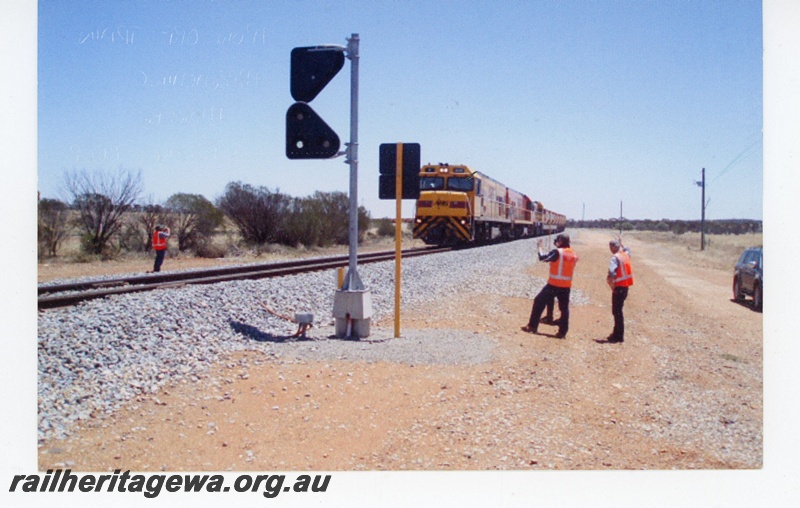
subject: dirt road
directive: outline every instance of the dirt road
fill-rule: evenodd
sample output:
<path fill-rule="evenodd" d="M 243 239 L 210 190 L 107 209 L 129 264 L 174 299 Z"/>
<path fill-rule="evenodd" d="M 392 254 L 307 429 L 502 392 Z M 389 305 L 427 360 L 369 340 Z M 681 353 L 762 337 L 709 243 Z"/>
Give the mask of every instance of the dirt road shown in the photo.
<path fill-rule="evenodd" d="M 608 344 L 601 341 L 611 332 L 610 293 L 604 278 L 609 258 L 608 233 L 580 230 L 572 232 L 573 246 L 580 258 L 574 285 L 587 295 L 590 303 L 572 307 L 570 334 L 565 340 L 522 332 L 532 302 L 513 297 L 497 301 L 502 312 L 487 315 L 484 295 L 460 294 L 452 303 L 466 309 L 458 321 L 430 323 L 429 315 L 403 316 L 405 329 L 458 328 L 492 334 L 498 343 L 491 362 L 479 365 L 429 366 L 355 362 L 278 363 L 257 352 L 240 353 L 215 367 L 199 384 L 178 384 L 153 396 L 141 396 L 111 418 L 86 424 L 68 440 L 47 442 L 39 447 L 39 468 L 66 467 L 81 471 L 106 471 L 120 468 L 143 471 L 310 470 L 670 469 L 760 469 L 763 455 L 762 315 L 731 300 L 731 267 L 727 261 L 711 266 L 689 250 L 646 241 L 633 235 L 624 240 L 631 249 L 636 280 L 626 304 L 626 343 Z M 525 270 L 546 278 L 547 267 L 537 262 Z M 541 326 L 543 333 L 555 332 L 555 328 Z"/>

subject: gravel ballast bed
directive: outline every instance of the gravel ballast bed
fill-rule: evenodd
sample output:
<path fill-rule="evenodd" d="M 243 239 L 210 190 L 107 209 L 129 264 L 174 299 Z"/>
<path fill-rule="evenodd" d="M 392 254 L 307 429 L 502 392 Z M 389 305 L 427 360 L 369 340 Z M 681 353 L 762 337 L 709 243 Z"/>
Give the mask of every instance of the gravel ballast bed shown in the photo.
<path fill-rule="evenodd" d="M 281 361 L 314 360 L 380 361 L 413 364 L 475 364 L 491 360 L 494 338 L 464 330 L 403 330 L 401 339 L 392 339 L 393 331 L 373 326 L 368 340 L 343 340 L 332 337 L 332 310 L 335 280 L 332 270 L 256 281 L 238 281 L 116 296 L 83 303 L 75 307 L 40 311 L 38 323 L 39 439 L 67 437 L 73 422 L 110 413 L 135 396 L 157 392 L 164 385 L 184 379 L 194 381 L 223 355 L 240 350 L 258 350 Z M 535 245 L 531 239 L 481 248 L 406 259 L 403 263 L 402 284 L 402 312 L 415 312 L 454 293 L 489 294 L 532 299 L 546 281 L 523 274 L 524 267 L 535 262 Z M 358 271 L 373 300 L 373 322 L 392 315 L 394 307 L 394 261 L 361 265 Z M 288 317 L 297 312 L 313 312 L 316 323 L 303 340 L 289 338 L 296 330 L 296 325 L 264 311 L 259 302 Z M 444 317 L 459 310 L 439 305 L 436 317 Z M 572 291 L 573 306 L 585 303 L 585 296 L 579 291 Z"/>

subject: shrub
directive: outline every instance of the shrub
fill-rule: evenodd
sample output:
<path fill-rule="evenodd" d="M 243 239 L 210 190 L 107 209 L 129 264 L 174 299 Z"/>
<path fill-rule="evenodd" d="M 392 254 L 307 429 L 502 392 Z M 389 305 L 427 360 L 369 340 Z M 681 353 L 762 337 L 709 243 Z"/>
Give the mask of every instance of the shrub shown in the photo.
<path fill-rule="evenodd" d="M 222 258 L 226 257 L 227 248 L 224 246 L 217 245 L 209 241 L 199 243 L 195 248 L 195 253 L 197 257 L 213 259 Z"/>
<path fill-rule="evenodd" d="M 39 259 L 43 259 L 47 256 L 56 257 L 59 248 L 63 241 L 67 238 L 69 230 L 68 223 L 68 206 L 64 203 L 58 200 L 44 198 L 38 202 L 38 251 Z"/>
<path fill-rule="evenodd" d="M 129 252 L 146 252 L 151 242 L 149 236 L 145 233 L 143 234 L 140 225 L 135 221 L 128 221 L 123 227 L 118 235 L 118 241 L 120 249 Z"/>
<path fill-rule="evenodd" d="M 209 240 L 216 228 L 222 224 L 225 215 L 202 195 L 178 193 L 171 196 L 166 203 L 166 207 L 170 214 L 170 224 L 174 227 L 172 232 L 178 243 L 178 248 L 181 252 L 191 249 L 200 247 Z"/>
<path fill-rule="evenodd" d="M 377 236 L 395 236 L 395 228 L 394 221 L 388 218 L 377 219 L 378 226 L 377 229 Z"/>
<path fill-rule="evenodd" d="M 224 194 L 218 201 L 219 208 L 228 216 L 238 229 L 244 241 L 250 245 L 261 246 L 270 242 L 275 242 L 283 233 L 285 219 L 290 206 L 291 198 L 276 191 L 274 192 L 265 187 L 255 187 L 239 182 L 232 182 L 227 185 Z"/>
<path fill-rule="evenodd" d="M 243 240 L 261 253 L 267 244 L 272 243 L 295 247 L 302 245 L 310 247 L 336 244 L 345 245 L 349 244 L 349 196 L 342 192 L 316 192 L 311 196 L 303 198 L 293 198 L 262 187 L 257 188 L 236 182 L 228 184 L 224 195 L 218 200 L 218 205 L 227 215 L 238 229 Z M 359 242 L 362 238 L 370 224 L 370 213 L 363 207 L 358 207 L 358 220 Z"/>

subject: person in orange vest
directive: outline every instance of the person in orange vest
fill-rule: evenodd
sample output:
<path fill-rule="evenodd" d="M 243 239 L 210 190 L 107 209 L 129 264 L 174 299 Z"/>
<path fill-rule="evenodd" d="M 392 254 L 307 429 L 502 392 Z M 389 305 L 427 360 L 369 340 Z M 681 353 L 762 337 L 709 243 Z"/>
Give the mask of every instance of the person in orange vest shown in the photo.
<path fill-rule="evenodd" d="M 162 265 L 167 248 L 167 240 L 170 236 L 170 232 L 169 228 L 163 225 L 157 225 L 154 231 L 152 239 L 152 246 L 155 251 L 156 255 L 153 271 L 148 273 L 160 272 L 161 266 Z"/>
<path fill-rule="evenodd" d="M 557 236 L 554 242 L 556 248 L 545 254 L 542 251 L 541 239 L 538 243 L 538 251 L 539 261 L 550 262 L 550 271 L 548 282 L 534 299 L 528 324 L 522 327 L 523 331 L 530 333 L 538 333 L 538 326 L 542 313 L 548 304 L 557 298 L 560 314 L 560 318 L 554 323 L 558 325 L 557 338 L 566 338 L 569 326 L 569 301 L 574 269 L 579 257 L 570 247 L 570 238 L 568 234 L 562 233 Z"/>
<path fill-rule="evenodd" d="M 607 337 L 607 342 L 612 343 L 620 343 L 624 342 L 624 316 L 623 311 L 624 303 L 628 295 L 629 287 L 633 285 L 633 272 L 630 257 L 630 249 L 622 245 L 621 240 L 611 240 L 608 247 L 613 254 L 610 261 L 607 278 L 607 282 L 612 290 L 612 314 L 614 318 L 614 327 L 613 332 Z"/>

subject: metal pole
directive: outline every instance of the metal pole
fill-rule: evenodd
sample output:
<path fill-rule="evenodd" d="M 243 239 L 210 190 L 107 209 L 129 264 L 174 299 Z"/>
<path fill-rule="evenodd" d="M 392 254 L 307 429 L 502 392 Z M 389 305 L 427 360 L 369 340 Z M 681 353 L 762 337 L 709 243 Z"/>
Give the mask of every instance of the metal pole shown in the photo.
<path fill-rule="evenodd" d="M 401 259 L 402 229 L 402 211 L 403 183 L 403 143 L 397 143 L 396 168 L 395 182 L 396 190 L 396 213 L 395 236 L 396 251 L 395 264 L 395 293 L 394 310 L 395 314 L 394 327 L 394 337 L 399 339 L 400 335 L 401 287 L 402 263 Z"/>
<path fill-rule="evenodd" d="M 333 313 L 335 320 L 335 333 L 337 337 L 352 337 L 361 338 L 368 337 L 370 332 L 370 320 L 372 315 L 371 294 L 364 286 L 357 272 L 358 220 L 357 176 L 358 164 L 358 86 L 359 38 L 358 34 L 353 34 L 348 40 L 347 56 L 351 61 L 351 129 L 346 161 L 350 166 L 349 235 L 349 270 L 341 290 L 335 292 Z"/>
<path fill-rule="evenodd" d="M 702 168 L 701 175 L 701 250 L 704 250 L 705 242 L 704 235 L 705 207 L 705 170 L 706 169 Z"/>
<path fill-rule="evenodd" d="M 364 290 L 363 284 L 358 274 L 357 269 L 358 221 L 358 176 L 358 98 L 359 76 L 359 45 L 360 39 L 358 34 L 353 34 L 348 40 L 348 57 L 351 61 L 351 100 L 350 123 L 350 142 L 348 146 L 348 162 L 350 166 L 349 209 L 349 270 L 343 290 Z"/>

